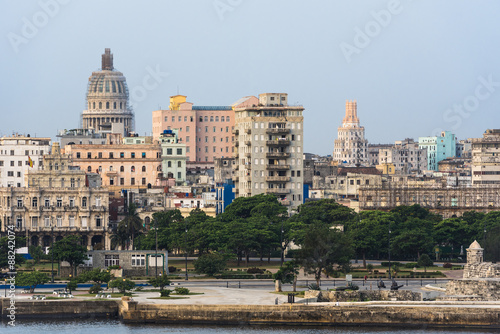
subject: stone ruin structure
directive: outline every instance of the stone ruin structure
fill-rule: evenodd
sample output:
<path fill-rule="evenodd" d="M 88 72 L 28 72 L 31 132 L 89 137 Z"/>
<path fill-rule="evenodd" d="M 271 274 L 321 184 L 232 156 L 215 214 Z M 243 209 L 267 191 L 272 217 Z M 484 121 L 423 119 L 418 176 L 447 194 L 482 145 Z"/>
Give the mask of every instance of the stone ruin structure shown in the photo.
<path fill-rule="evenodd" d="M 467 263 L 464 267 L 463 279 L 453 280 L 449 281 L 446 286 L 446 295 L 438 299 L 442 300 L 467 301 L 500 301 L 500 264 L 494 264 L 490 262 L 483 262 L 483 249 L 476 240 L 467 248 Z"/>
<path fill-rule="evenodd" d="M 483 262 L 483 249 L 477 241 L 474 241 L 467 250 L 467 263 L 464 267 L 463 277 L 464 279 L 471 278 L 500 278 L 500 264 L 494 264 L 490 262 Z"/>

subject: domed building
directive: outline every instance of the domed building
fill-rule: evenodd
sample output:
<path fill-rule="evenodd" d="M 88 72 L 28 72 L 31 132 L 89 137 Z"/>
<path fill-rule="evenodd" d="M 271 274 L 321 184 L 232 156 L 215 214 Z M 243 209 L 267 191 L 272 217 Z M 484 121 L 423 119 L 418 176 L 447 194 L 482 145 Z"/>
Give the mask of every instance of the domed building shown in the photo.
<path fill-rule="evenodd" d="M 126 79 L 121 72 L 115 70 L 113 66 L 113 55 L 108 47 L 102 57 L 102 67 L 100 71 L 93 72 L 89 79 L 86 100 L 87 98 L 87 109 L 82 112 L 82 128 L 92 130 L 97 133 L 122 133 L 126 136 L 129 133 L 134 131 L 134 115 L 128 103 L 129 94 Z"/>

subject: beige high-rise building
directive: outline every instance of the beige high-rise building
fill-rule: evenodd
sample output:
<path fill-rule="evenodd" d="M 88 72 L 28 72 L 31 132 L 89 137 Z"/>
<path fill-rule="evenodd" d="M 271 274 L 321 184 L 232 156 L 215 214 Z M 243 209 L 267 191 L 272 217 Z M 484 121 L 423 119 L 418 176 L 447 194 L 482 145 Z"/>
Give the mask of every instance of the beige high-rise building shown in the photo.
<path fill-rule="evenodd" d="M 6 228 L 13 225 L 17 235 L 26 237 L 28 245 L 48 247 L 51 243 L 69 235 L 81 235 L 81 243 L 89 248 L 108 249 L 110 245 L 109 241 L 108 216 L 109 199 L 108 190 L 100 187 L 88 187 L 88 175 L 77 167 L 72 166 L 69 155 L 60 153 L 59 143 L 55 142 L 52 147 L 52 154 L 44 156 L 43 165 L 43 170 L 29 170 L 25 175 L 25 182 L 28 187 L 18 187 L 0 188 L 0 216 L 2 221 L 1 228 L 2 233 L 6 233 Z"/>
<path fill-rule="evenodd" d="M 472 184 L 478 185 L 483 184 L 500 184 L 500 129 L 487 129 L 483 135 L 483 138 L 476 138 L 472 139 L 472 163 L 471 167 L 472 179 Z"/>
<path fill-rule="evenodd" d="M 235 165 L 236 170 L 234 178 L 236 197 L 248 197 L 262 193 L 275 194 L 283 205 L 289 206 L 289 210 L 296 209 L 303 201 L 303 166 L 302 162 L 303 152 L 303 118 L 302 113 L 304 109 L 302 106 L 288 106 L 287 93 L 265 93 L 259 95 L 258 105 L 235 108 Z"/>
<path fill-rule="evenodd" d="M 100 71 L 93 72 L 89 79 L 87 91 L 87 109 L 82 112 L 82 129 L 93 129 L 96 133 L 105 132 L 114 132 L 119 131 L 125 136 L 134 130 L 134 116 L 132 110 L 129 106 L 129 94 L 125 78 L 121 72 L 115 70 L 113 64 L 113 55 L 108 47 L 102 57 L 102 66 Z"/>
<path fill-rule="evenodd" d="M 349 166 L 355 166 L 368 165 L 368 155 L 367 150 L 368 146 L 368 142 L 365 138 L 365 130 L 363 126 L 360 126 L 360 122 L 357 113 L 357 101 L 346 101 L 346 113 L 342 123 L 342 126 L 338 128 L 338 137 L 334 143 L 334 150 L 333 155 L 334 159 Z"/>

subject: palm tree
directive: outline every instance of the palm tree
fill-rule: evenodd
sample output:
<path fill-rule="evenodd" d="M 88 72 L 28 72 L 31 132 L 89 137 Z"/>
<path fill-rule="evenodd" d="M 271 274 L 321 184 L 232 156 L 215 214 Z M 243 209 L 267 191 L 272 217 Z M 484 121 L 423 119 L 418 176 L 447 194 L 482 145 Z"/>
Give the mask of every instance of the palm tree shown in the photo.
<path fill-rule="evenodd" d="M 139 216 L 137 212 L 135 204 L 131 203 L 129 206 L 127 214 L 125 218 L 119 223 L 117 231 L 119 234 L 122 230 L 127 237 L 127 241 L 131 236 L 132 242 L 132 250 L 134 247 L 134 236 L 142 231 L 143 227 L 143 221 Z"/>

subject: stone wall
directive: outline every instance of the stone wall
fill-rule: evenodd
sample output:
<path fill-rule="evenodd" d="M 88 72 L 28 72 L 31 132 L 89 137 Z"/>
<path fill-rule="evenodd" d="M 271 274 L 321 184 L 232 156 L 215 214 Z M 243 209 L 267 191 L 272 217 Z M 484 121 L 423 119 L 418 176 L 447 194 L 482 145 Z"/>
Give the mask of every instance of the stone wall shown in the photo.
<path fill-rule="evenodd" d="M 444 300 L 471 300 L 494 301 L 500 300 L 500 279 L 491 279 L 485 278 L 483 279 L 470 279 L 452 280 L 447 283 L 446 288 L 446 295 L 439 299 Z"/>
<path fill-rule="evenodd" d="M 368 290 L 360 291 L 362 290 L 354 291 L 322 291 L 310 290 L 305 292 L 305 299 L 316 298 L 318 302 L 344 302 L 377 301 L 422 301 L 422 294 L 405 290 L 392 291 L 390 290 Z"/>
<path fill-rule="evenodd" d="M 73 318 L 77 317 L 81 318 L 114 317 L 118 315 L 118 305 L 117 301 L 111 300 L 88 301 L 64 300 L 26 301 L 16 300 L 15 306 L 16 308 L 16 318 L 48 318 L 52 319 L 69 318 Z M 7 312 L 6 308 L 10 306 L 10 300 L 5 297 L 0 300 L 2 319 L 4 319 Z"/>

